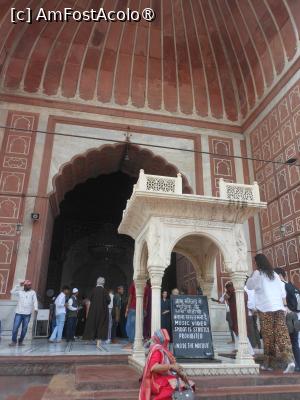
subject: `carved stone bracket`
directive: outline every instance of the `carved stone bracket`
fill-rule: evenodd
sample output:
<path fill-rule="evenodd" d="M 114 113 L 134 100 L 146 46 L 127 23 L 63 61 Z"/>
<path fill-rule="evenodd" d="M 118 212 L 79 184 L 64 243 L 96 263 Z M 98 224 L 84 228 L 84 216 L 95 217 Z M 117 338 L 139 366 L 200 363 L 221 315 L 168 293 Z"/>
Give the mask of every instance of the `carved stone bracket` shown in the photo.
<path fill-rule="evenodd" d="M 151 282 L 151 287 L 154 288 L 161 288 L 162 279 L 164 274 L 164 267 L 152 266 L 148 266 L 149 274 Z"/>
<path fill-rule="evenodd" d="M 135 282 L 136 295 L 137 297 L 139 296 L 143 296 L 145 286 L 146 282 L 146 279 L 137 279 L 133 282 Z"/>
<path fill-rule="evenodd" d="M 247 275 L 246 272 L 233 272 L 231 275 L 231 279 L 235 288 L 235 291 L 240 291 L 244 292 L 245 283 Z"/>

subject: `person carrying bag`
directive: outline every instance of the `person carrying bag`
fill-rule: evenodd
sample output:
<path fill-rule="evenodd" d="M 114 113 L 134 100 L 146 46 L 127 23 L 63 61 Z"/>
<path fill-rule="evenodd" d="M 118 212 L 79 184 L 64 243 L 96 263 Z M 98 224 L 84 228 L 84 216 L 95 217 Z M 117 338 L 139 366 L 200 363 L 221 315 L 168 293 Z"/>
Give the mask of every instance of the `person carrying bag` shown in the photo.
<path fill-rule="evenodd" d="M 184 371 L 181 371 L 177 373 L 177 377 L 176 381 L 177 384 L 174 392 L 172 396 L 172 400 L 180 400 L 182 399 L 195 400 L 195 395 L 194 391 L 195 389 L 195 385 L 191 382 L 189 381 L 187 377 L 183 372 Z M 183 384 L 180 382 L 182 380 Z"/>
<path fill-rule="evenodd" d="M 183 371 L 182 367 L 177 363 L 175 358 L 168 348 L 170 340 L 169 335 L 166 329 L 160 329 L 155 331 L 152 337 L 151 342 L 143 373 L 139 395 L 139 400 L 158 400 L 162 399 L 167 400 L 190 399 L 194 400 L 193 383 L 189 382 Z"/>

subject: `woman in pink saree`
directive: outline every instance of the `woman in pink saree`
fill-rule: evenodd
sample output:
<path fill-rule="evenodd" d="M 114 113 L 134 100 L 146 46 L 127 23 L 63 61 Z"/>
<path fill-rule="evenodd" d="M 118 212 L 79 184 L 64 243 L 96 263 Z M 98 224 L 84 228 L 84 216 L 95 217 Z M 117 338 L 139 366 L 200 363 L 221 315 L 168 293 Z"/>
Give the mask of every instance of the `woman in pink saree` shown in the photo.
<path fill-rule="evenodd" d="M 150 350 L 146 362 L 143 374 L 139 396 L 139 400 L 171 400 L 173 392 L 175 391 L 177 381 L 176 377 L 176 373 L 180 373 L 182 370 L 180 366 L 176 363 L 176 360 L 172 353 L 168 350 L 168 345 L 170 341 L 169 335 L 166 329 L 160 329 L 155 332 L 152 338 L 153 343 L 150 347 Z"/>

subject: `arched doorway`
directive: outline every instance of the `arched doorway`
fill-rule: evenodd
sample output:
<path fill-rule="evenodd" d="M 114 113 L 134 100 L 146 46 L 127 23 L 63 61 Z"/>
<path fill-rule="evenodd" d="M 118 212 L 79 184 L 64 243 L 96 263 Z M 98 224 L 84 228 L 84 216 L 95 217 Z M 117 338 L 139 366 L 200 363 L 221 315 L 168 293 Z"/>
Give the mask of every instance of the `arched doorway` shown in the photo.
<path fill-rule="evenodd" d="M 196 271 L 193 265 L 188 258 L 181 254 L 177 252 L 173 251 L 171 255 L 171 261 L 169 266 L 165 269 L 164 274 L 162 280 L 162 291 L 165 290 L 170 294 L 174 288 L 178 289 L 180 293 L 184 294 L 195 295 L 198 293 L 198 287 L 197 276 Z"/>
<path fill-rule="evenodd" d="M 133 273 L 133 255 L 134 241 L 126 235 L 118 235 L 117 229 L 122 217 L 122 213 L 131 194 L 140 170 L 144 169 L 149 174 L 176 176 L 179 171 L 176 167 L 147 149 L 128 144 L 106 145 L 77 156 L 60 168 L 59 172 L 53 179 L 53 190 L 50 194 L 50 202 L 54 218 L 54 222 L 48 266 L 48 272 L 42 276 L 44 284 L 40 285 L 40 292 L 47 293 L 57 292 L 62 284 L 67 284 L 78 287 L 86 296 L 95 284 L 96 279 L 100 274 L 106 277 L 108 287 L 114 288 L 120 284 L 128 286 L 132 279 Z M 193 192 L 186 179 L 183 175 L 183 192 L 188 193 Z M 46 252 L 49 243 L 45 243 L 44 252 Z M 45 304 L 49 300 L 45 297 Z"/>
<path fill-rule="evenodd" d="M 127 199 L 131 194 L 136 179 L 121 172 L 117 172 L 89 179 L 85 182 L 78 185 L 65 195 L 64 199 L 60 204 L 60 212 L 55 220 L 49 261 L 47 285 L 47 289 L 57 293 L 60 287 L 65 284 L 78 288 L 81 295 L 88 296 L 94 286 L 98 276 L 105 276 L 107 288 L 116 288 L 119 284 L 127 287 L 133 276 L 132 261 L 134 246 L 134 241 L 126 235 L 119 235 L 116 229 L 122 218 L 122 211 L 125 207 Z"/>

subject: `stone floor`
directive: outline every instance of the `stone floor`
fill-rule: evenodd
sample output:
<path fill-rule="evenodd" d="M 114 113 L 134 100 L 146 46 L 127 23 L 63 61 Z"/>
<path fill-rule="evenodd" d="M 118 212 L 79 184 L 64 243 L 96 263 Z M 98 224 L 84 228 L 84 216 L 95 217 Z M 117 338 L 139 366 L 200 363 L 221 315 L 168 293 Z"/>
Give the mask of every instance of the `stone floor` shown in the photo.
<path fill-rule="evenodd" d="M 118 344 L 110 344 L 102 343 L 100 349 L 97 348 L 95 342 L 85 341 L 79 339 L 74 342 L 67 343 L 64 339 L 61 343 L 49 343 L 47 339 L 43 338 L 28 340 L 24 341 L 25 345 L 21 347 L 10 348 L 8 345 L 10 342 L 10 338 L 4 337 L 0 342 L 0 356 L 27 356 L 25 355 L 34 356 L 47 356 L 51 355 L 55 356 L 62 355 L 68 355 L 72 356 L 77 355 L 108 355 L 129 354 L 132 352 L 123 348 L 127 341 L 123 339 L 120 340 Z M 217 353 L 231 353 L 234 349 L 234 345 L 228 342 L 229 336 L 222 334 L 215 334 L 213 337 L 214 348 Z"/>
<path fill-rule="evenodd" d="M 107 355 L 130 354 L 131 350 L 125 350 L 123 347 L 127 342 L 123 340 L 116 344 L 107 344 L 103 343 L 100 348 L 96 348 L 96 342 L 92 342 L 79 340 L 67 343 L 64 339 L 61 343 L 49 343 L 47 339 L 34 339 L 31 341 L 27 340 L 24 346 L 11 348 L 7 345 L 11 342 L 9 339 L 2 339 L 0 342 L 0 356 L 49 356 L 68 355 L 72 356 L 79 355 Z"/>

